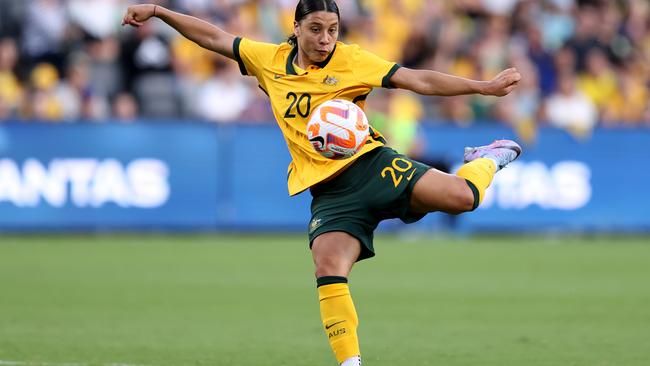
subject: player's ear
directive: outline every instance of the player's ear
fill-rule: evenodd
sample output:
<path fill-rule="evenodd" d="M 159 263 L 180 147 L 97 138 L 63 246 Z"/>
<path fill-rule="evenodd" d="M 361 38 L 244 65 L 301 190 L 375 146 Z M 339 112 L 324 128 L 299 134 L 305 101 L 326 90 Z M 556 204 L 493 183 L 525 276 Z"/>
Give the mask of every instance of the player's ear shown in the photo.
<path fill-rule="evenodd" d="M 300 25 L 298 21 L 294 21 L 294 35 L 299 36 L 300 30 Z"/>

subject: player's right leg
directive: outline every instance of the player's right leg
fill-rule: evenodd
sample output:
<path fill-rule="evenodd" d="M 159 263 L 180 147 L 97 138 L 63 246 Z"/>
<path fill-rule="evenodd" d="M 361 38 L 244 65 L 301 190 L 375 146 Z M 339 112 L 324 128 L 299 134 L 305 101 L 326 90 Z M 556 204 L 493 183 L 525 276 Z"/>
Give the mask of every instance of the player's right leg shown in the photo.
<path fill-rule="evenodd" d="M 517 158 L 521 153 L 521 147 L 513 141 L 507 140 L 498 140 L 489 145 L 471 148 L 466 148 L 464 158 L 466 164 L 461 167 L 455 175 L 447 174 L 434 169 L 427 171 L 414 186 L 411 197 L 411 209 L 415 212 L 426 212 L 441 211 L 455 214 L 473 210 L 480 204 L 487 188 L 491 183 L 495 173 Z"/>
<path fill-rule="evenodd" d="M 340 365 L 347 366 L 361 366 L 359 343 L 356 330 L 358 325 L 358 317 L 352 300 L 347 282 L 348 276 L 353 265 L 357 260 L 361 252 L 361 245 L 358 239 L 346 232 L 334 231 L 321 234 L 314 239 L 312 245 L 312 252 L 317 280 L 321 317 L 325 332 L 331 347 Z"/>
<path fill-rule="evenodd" d="M 468 185 L 472 189 L 474 197 L 474 202 L 473 209 L 479 206 L 484 196 L 485 191 L 491 183 L 495 173 L 497 172 L 519 157 L 522 152 L 521 148 L 516 142 L 509 140 L 497 140 L 488 145 L 477 147 L 469 147 L 465 148 L 464 157 L 465 164 L 457 171 L 456 175 L 466 179 Z"/>

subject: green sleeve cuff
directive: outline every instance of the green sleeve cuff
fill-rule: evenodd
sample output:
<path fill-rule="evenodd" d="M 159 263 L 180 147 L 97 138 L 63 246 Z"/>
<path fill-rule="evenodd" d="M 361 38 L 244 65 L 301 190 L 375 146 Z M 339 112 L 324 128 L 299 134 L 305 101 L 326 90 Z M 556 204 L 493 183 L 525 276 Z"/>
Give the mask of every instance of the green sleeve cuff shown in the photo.
<path fill-rule="evenodd" d="M 401 67 L 399 64 L 395 64 L 383 78 L 382 81 L 382 87 L 390 89 L 394 88 L 390 82 L 390 79 L 397 70 Z"/>
<path fill-rule="evenodd" d="M 239 66 L 240 71 L 242 75 L 249 75 L 247 72 L 245 65 L 242 59 L 241 60 L 240 49 L 240 44 L 243 38 L 239 37 L 235 37 L 233 44 L 233 51 L 234 57 L 237 62 Z"/>

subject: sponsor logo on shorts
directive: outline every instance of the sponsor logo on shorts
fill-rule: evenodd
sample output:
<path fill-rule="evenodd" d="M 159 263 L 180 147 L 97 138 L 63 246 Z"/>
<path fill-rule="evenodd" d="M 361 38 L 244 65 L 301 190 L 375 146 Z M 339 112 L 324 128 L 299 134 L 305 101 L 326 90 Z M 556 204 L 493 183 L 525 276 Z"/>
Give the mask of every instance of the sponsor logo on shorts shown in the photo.
<path fill-rule="evenodd" d="M 415 173 L 416 172 L 416 168 L 413 168 L 413 169 L 407 178 L 407 181 L 410 181 Z"/>

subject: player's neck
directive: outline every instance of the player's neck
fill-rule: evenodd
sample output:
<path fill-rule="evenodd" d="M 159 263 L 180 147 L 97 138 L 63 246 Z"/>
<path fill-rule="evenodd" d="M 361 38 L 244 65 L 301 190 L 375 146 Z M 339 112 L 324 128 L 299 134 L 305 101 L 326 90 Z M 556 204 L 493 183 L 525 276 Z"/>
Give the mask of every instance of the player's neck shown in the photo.
<path fill-rule="evenodd" d="M 299 49 L 294 58 L 292 62 L 302 70 L 306 70 L 309 66 L 314 65 L 314 63 L 310 61 L 308 57 Z"/>

